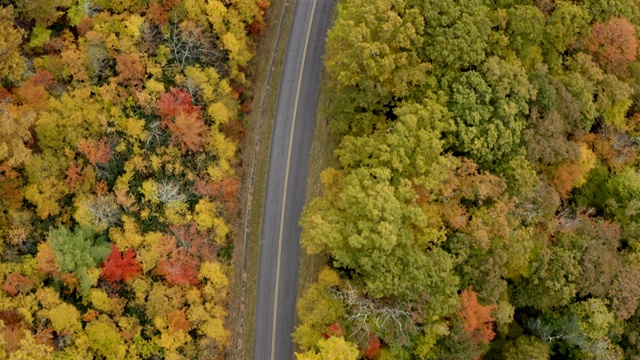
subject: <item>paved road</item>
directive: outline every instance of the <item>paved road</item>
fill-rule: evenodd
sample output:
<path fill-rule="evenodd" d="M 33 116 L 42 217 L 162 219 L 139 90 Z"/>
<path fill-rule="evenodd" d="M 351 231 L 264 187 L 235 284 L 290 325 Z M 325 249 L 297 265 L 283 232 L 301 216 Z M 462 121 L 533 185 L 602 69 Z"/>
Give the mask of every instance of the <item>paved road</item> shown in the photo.
<path fill-rule="evenodd" d="M 259 360 L 293 359 L 292 333 L 294 329 L 297 282 L 300 249 L 298 220 L 304 204 L 313 126 L 315 116 L 325 42 L 325 37 L 330 21 L 334 0 L 297 0 L 287 46 L 279 90 L 270 154 L 260 252 L 254 350 L 254 359 Z"/>

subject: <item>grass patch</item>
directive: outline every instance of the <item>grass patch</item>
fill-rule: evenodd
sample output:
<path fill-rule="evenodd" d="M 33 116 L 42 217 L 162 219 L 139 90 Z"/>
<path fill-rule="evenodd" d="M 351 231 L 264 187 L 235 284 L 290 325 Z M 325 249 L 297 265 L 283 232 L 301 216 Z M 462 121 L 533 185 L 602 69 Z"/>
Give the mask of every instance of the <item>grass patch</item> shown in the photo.
<path fill-rule="evenodd" d="M 268 12 L 268 27 L 258 41 L 256 56 L 250 65 L 253 75 L 251 111 L 246 128 L 246 133 L 242 153 L 242 184 L 240 194 L 240 212 L 236 222 L 235 246 L 232 263 L 233 273 L 231 281 L 230 314 L 227 325 L 232 334 L 227 358 L 234 360 L 249 359 L 253 357 L 253 344 L 255 324 L 255 311 L 261 230 L 270 146 L 280 80 L 289 31 L 293 17 L 295 0 L 282 0 L 273 2 Z"/>

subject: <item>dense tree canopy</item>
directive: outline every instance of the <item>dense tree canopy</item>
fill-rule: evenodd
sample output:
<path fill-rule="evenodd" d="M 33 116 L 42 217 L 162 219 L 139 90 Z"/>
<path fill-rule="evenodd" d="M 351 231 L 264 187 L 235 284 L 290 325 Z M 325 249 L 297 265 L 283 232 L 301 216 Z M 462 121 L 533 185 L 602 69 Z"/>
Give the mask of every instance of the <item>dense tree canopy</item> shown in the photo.
<path fill-rule="evenodd" d="M 300 322 L 293 337 L 305 352 L 297 355 L 301 360 L 329 354 L 327 344 L 347 350 L 343 338 L 358 348 L 361 359 L 636 359 L 639 353 L 640 264 L 638 260 L 640 177 L 638 170 L 638 92 L 637 31 L 640 22 L 638 3 L 626 0 L 590 1 L 382 1 L 344 0 L 328 37 L 325 63 L 330 77 L 331 107 L 325 111 L 337 141 L 335 165 L 322 172 L 323 193 L 306 206 L 301 219 L 302 245 L 310 254 L 324 254 L 330 267 L 301 296 L 298 309 Z"/>
<path fill-rule="evenodd" d="M 20 359 L 213 359 L 225 358 L 231 332 L 225 328 L 233 231 L 231 224 L 237 210 L 238 156 L 249 86 L 248 64 L 255 50 L 254 37 L 263 30 L 266 1 L 246 0 L 221 1 L 211 0 L 21 0 L 0 2 L 0 286 L 0 357 Z"/>

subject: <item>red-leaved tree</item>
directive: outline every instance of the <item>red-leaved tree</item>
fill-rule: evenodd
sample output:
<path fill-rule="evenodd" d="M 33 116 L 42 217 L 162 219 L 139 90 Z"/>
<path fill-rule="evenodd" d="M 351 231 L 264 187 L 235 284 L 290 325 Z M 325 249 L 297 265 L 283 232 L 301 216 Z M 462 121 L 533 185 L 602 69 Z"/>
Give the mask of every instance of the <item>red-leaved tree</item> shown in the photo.
<path fill-rule="evenodd" d="M 206 134 L 208 129 L 201 117 L 200 111 L 200 107 L 193 105 L 191 97 L 188 92 L 176 88 L 172 88 L 169 93 L 162 94 L 157 104 L 157 111 L 162 119 L 161 123 L 170 133 L 172 143 L 178 145 L 183 153 L 190 151 L 194 152 L 202 150 L 207 140 Z"/>
<path fill-rule="evenodd" d="M 194 285 L 198 283 L 197 276 L 199 268 L 197 259 L 187 254 L 184 248 L 177 248 L 169 255 L 167 260 L 163 260 L 158 263 L 157 272 L 166 279 L 167 283 L 171 285 L 176 285 L 189 284 Z"/>
<path fill-rule="evenodd" d="M 136 260 L 134 250 L 131 248 L 127 250 L 123 257 L 121 253 L 115 245 L 112 245 L 111 253 L 102 265 L 102 276 L 110 282 L 114 282 L 124 280 L 126 281 L 140 275 L 142 269 Z"/>
<path fill-rule="evenodd" d="M 160 97 L 157 104 L 157 110 L 158 114 L 164 120 L 175 116 L 179 113 L 194 114 L 199 114 L 201 109 L 197 106 L 194 106 L 190 95 L 187 91 L 172 87 L 168 93 L 163 93 Z"/>
<path fill-rule="evenodd" d="M 374 359 L 380 352 L 381 345 L 380 340 L 378 337 L 373 334 L 369 334 L 369 339 L 367 343 L 367 347 L 364 351 L 364 357 L 367 359 Z"/>
<path fill-rule="evenodd" d="M 606 70 L 620 76 L 626 76 L 627 72 L 627 66 L 636 59 L 637 47 L 637 39 L 635 35 L 635 28 L 633 24 L 624 18 L 619 17 L 615 17 L 604 23 L 597 23 L 593 26 L 591 36 L 586 42 L 586 50 L 593 56 L 594 60 L 598 63 Z"/>
<path fill-rule="evenodd" d="M 327 327 L 326 332 L 322 334 L 323 338 L 327 339 L 333 336 L 334 337 L 338 337 L 343 336 L 343 331 L 341 327 L 338 323 L 335 323 Z"/>
<path fill-rule="evenodd" d="M 175 240 L 175 244 L 185 249 L 187 253 L 204 261 L 211 260 L 214 254 L 214 249 L 212 245 L 211 235 L 206 231 L 201 231 L 197 229 L 197 225 L 194 221 L 190 223 L 170 227 L 170 232 Z"/>

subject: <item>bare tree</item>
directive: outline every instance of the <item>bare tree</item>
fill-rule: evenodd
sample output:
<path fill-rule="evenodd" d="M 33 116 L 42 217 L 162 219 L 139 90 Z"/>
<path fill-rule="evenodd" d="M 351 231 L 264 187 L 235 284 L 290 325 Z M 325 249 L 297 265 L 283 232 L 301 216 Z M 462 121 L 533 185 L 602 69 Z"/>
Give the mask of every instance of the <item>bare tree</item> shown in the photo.
<path fill-rule="evenodd" d="M 176 22 L 172 25 L 171 32 L 168 39 L 172 52 L 173 57 L 180 66 L 185 66 L 191 64 L 198 63 L 212 65 L 218 70 L 223 70 L 224 65 L 222 61 L 226 55 L 225 52 L 218 47 L 211 33 L 203 30 L 201 27 L 193 22 L 186 21 L 177 26 Z"/>
<path fill-rule="evenodd" d="M 120 218 L 121 212 L 119 206 L 117 206 L 112 198 L 107 196 L 99 196 L 88 202 L 87 207 L 88 210 L 91 214 L 93 219 L 93 225 L 98 228 L 106 227 L 107 228 L 111 227 L 117 224 Z"/>
<path fill-rule="evenodd" d="M 147 149 L 154 144 L 161 144 L 166 135 L 165 131 L 164 131 L 162 126 L 161 121 L 157 120 L 157 121 L 150 122 L 147 126 L 148 133 L 147 138 L 145 145 Z"/>
<path fill-rule="evenodd" d="M 154 196 L 155 199 L 167 205 L 177 202 L 183 202 L 187 200 L 187 196 L 182 192 L 182 186 L 180 183 L 164 179 L 160 182 L 157 187 L 157 195 Z"/>
<path fill-rule="evenodd" d="M 366 341 L 372 332 L 383 333 L 400 341 L 407 338 L 408 333 L 417 330 L 415 323 L 412 321 L 413 317 L 411 312 L 406 310 L 364 297 L 358 294 L 357 290 L 349 284 L 347 289 L 331 289 L 332 296 L 342 302 L 346 310 L 346 318 L 353 327 L 353 332 L 349 338 L 355 338 L 360 342 Z"/>
<path fill-rule="evenodd" d="M 93 0 L 81 0 L 78 5 L 79 5 L 83 12 L 86 16 L 91 17 L 93 16 L 100 11 L 101 11 L 101 8 L 93 3 Z"/>

